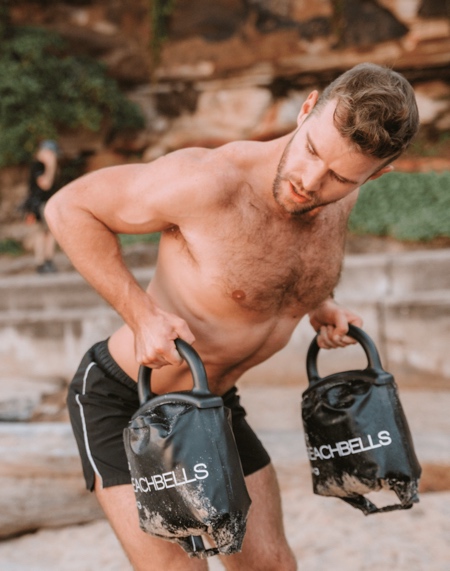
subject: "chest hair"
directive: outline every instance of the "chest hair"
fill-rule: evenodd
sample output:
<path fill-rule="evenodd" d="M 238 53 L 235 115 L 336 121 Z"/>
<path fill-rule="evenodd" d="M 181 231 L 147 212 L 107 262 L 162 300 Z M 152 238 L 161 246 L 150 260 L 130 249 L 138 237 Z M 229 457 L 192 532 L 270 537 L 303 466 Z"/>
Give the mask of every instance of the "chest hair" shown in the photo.
<path fill-rule="evenodd" d="M 341 267 L 345 237 L 346 218 L 337 205 L 331 205 L 315 219 L 292 219 L 280 218 L 250 203 L 228 218 L 228 223 L 217 225 L 213 239 L 221 252 L 217 280 L 224 293 L 245 309 L 261 312 L 279 311 L 286 308 L 309 310 L 331 294 L 338 281 Z"/>

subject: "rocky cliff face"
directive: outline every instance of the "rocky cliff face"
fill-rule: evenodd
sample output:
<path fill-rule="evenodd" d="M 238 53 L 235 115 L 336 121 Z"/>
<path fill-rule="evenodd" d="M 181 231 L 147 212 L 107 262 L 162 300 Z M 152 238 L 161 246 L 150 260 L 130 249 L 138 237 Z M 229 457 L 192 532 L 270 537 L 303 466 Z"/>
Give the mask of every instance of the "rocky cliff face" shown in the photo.
<path fill-rule="evenodd" d="M 390 66 L 406 75 L 416 89 L 423 127 L 436 137 L 450 130 L 450 8 L 441 0 L 237 0 L 111 0 L 17 1 L 11 8 L 12 22 L 38 25 L 56 31 L 68 39 L 75 53 L 86 53 L 104 62 L 131 98 L 142 106 L 147 120 L 147 128 L 132 139 L 123 135 L 106 144 L 101 133 L 62 134 L 62 144 L 67 154 L 74 156 L 85 150 L 94 153 L 86 168 L 91 169 L 128 160 L 149 160 L 175 149 L 191 145 L 215 146 L 234 139 L 249 138 L 262 140 L 285 133 L 293 128 L 300 105 L 311 89 L 321 88 L 342 71 L 360 62 L 369 61 Z M 151 9 L 167 10 L 152 30 Z M 159 45 L 158 41 L 165 33 L 168 38 Z"/>

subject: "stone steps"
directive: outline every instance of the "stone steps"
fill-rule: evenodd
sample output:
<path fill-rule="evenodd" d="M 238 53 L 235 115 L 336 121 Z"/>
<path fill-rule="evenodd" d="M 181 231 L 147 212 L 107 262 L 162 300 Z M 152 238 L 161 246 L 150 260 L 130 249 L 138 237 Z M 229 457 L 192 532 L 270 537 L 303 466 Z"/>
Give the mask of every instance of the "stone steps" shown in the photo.
<path fill-rule="evenodd" d="M 450 356 L 447 349 L 450 326 L 450 250 L 347 256 L 336 295 L 337 300 L 363 315 L 366 330 L 373 338 L 380 352 L 384 366 L 393 373 L 401 385 L 419 387 L 425 383 L 432 388 L 448 388 L 450 384 Z M 75 271 L 53 275 L 38 276 L 34 275 L 5 276 L 0 279 L 0 357 L 4 374 L 18 376 L 32 375 L 70 378 L 82 354 L 96 341 L 106 337 L 122 322 L 117 315 Z M 273 382 L 295 383 L 299 377 L 305 380 L 304 360 L 313 332 L 306 319 L 296 329 L 288 346 L 267 362 L 246 375 L 245 379 L 269 384 Z M 334 352 L 330 368 L 325 357 L 323 372 L 348 368 L 348 362 L 356 358 L 357 368 L 366 366 L 352 349 Z M 151 279 L 153 269 L 139 269 L 133 273 L 143 286 Z"/>
<path fill-rule="evenodd" d="M 351 298 L 357 300 L 375 301 L 386 297 L 401 298 L 406 294 L 412 294 L 450 289 L 450 249 L 364 255 L 347 255 L 344 260 L 342 276 L 336 291 L 339 297 Z M 106 304 L 102 299 L 85 281 L 80 275 L 73 271 L 41 275 L 32 274 L 14 275 L 4 275 L 0 277 L 0 312 L 76 308 L 96 307 Z M 143 285 L 147 284 L 153 274 L 153 268 L 132 269 L 136 279 Z"/>
<path fill-rule="evenodd" d="M 1 276 L 0 281 L 0 315 L 32 311 L 37 312 L 84 309 L 91 307 L 104 307 L 108 304 L 95 292 L 79 274 L 73 271 L 50 274 L 29 274 L 13 276 Z M 153 268 L 133 270 L 133 274 L 142 286 L 146 286 L 153 274 Z"/>
<path fill-rule="evenodd" d="M 350 296 L 354 299 L 371 300 L 379 300 L 387 296 L 394 298 L 401 298 L 407 293 L 431 292 L 437 290 L 450 290 L 450 248 L 441 250 L 430 250 L 376 254 L 350 255 L 345 257 L 341 279 L 336 291 L 336 295 Z"/>

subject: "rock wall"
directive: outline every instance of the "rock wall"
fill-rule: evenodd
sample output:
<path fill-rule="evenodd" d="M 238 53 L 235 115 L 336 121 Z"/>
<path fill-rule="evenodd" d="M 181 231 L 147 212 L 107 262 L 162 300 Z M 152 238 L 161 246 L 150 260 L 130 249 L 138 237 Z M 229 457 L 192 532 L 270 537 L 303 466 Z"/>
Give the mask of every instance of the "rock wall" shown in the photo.
<path fill-rule="evenodd" d="M 132 99 L 143 108 L 147 125 L 143 132 L 130 136 L 122 134 L 107 142 L 101 133 L 61 133 L 61 142 L 67 157 L 90 153 L 85 170 L 136 160 L 149 161 L 172 150 L 192 145 L 215 146 L 237 139 L 265 139 L 286 133 L 294 127 L 299 107 L 311 89 L 322 87 L 344 70 L 363 61 L 385 64 L 405 74 L 416 89 L 423 130 L 436 140 L 450 129 L 450 10 L 447 3 L 440 0 L 231 0 L 108 0 L 18 1 L 11 6 L 12 21 L 17 24 L 31 24 L 57 31 L 68 40 L 74 53 L 90 55 L 102 61 Z M 3 197 L 24 193 L 25 173 L 19 169 L 16 175 L 1 173 L 1 202 L 0 217 L 3 221 L 14 214 Z M 169 14 L 159 19 L 158 34 L 152 31 L 151 10 L 158 6 L 167 8 Z M 157 40 L 163 33 L 168 37 L 160 45 Z M 158 54 L 150 46 L 161 45 Z"/>

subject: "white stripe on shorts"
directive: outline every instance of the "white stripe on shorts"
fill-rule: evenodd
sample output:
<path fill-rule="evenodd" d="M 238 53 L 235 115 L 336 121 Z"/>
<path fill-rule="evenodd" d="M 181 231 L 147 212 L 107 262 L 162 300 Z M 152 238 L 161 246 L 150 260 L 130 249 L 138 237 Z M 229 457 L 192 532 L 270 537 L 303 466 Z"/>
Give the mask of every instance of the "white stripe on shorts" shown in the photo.
<path fill-rule="evenodd" d="M 79 395 L 76 395 L 76 400 L 80 409 L 80 414 L 82 422 L 84 439 L 85 446 L 88 458 L 91 465 L 95 473 L 99 477 L 101 484 L 102 489 L 103 487 L 103 480 L 101 475 L 96 465 L 91 453 L 89 443 L 87 431 L 87 427 L 84 412 L 83 406 L 79 399 Z M 87 378 L 90 370 L 97 363 L 91 362 L 87 368 L 83 380 L 83 390 L 82 394 L 85 395 L 86 391 Z"/>

